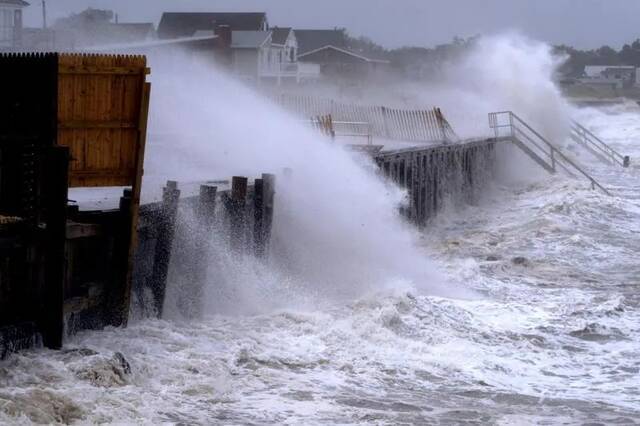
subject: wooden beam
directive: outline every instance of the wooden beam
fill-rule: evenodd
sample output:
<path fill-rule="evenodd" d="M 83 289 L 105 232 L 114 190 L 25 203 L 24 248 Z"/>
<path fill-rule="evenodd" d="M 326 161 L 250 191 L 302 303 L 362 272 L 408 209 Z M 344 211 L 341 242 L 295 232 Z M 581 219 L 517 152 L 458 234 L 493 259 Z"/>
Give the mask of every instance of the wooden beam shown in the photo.
<path fill-rule="evenodd" d="M 58 127 L 60 130 L 73 129 L 138 129 L 138 123 L 123 121 L 116 120 L 104 121 L 92 121 L 72 120 L 67 121 L 58 121 Z"/>
<path fill-rule="evenodd" d="M 100 236 L 103 234 L 102 227 L 98 224 L 89 224 L 73 222 L 69 221 L 66 227 L 66 240 Z"/>
<path fill-rule="evenodd" d="M 59 68 L 59 74 L 84 75 L 146 75 L 150 74 L 150 68 L 146 67 L 110 67 L 90 66 L 60 65 Z"/>

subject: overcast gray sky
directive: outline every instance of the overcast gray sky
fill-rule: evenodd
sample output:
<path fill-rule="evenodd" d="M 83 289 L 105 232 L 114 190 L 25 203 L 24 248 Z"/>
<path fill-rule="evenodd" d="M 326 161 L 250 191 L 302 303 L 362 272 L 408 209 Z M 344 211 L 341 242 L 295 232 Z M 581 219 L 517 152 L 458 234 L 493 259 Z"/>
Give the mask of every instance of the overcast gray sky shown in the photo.
<path fill-rule="evenodd" d="M 388 47 L 407 45 L 431 46 L 449 41 L 456 35 L 464 37 L 480 34 L 487 34 L 516 29 L 534 38 L 553 43 L 564 43 L 583 48 L 597 47 L 606 44 L 619 48 L 624 43 L 640 38 L 640 0 L 46 0 L 50 22 L 58 17 L 90 7 L 114 10 L 120 17 L 121 22 L 151 21 L 157 24 L 163 11 L 266 11 L 271 25 L 316 28 L 346 27 L 353 35 L 365 35 Z M 25 23 L 30 26 L 41 26 L 41 0 L 27 0 L 32 4 L 25 11 Z"/>

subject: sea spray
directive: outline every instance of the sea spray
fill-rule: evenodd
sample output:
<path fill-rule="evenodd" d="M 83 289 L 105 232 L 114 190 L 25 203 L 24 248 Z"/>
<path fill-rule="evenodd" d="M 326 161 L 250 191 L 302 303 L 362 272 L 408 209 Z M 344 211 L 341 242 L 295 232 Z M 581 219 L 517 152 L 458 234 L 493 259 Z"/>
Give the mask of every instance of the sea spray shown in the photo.
<path fill-rule="evenodd" d="M 570 119 L 573 109 L 564 97 L 554 81 L 557 70 L 566 58 L 555 56 L 550 46 L 517 33 L 508 33 L 492 36 L 480 37 L 471 44 L 468 51 L 454 61 L 444 64 L 440 78 L 423 85 L 410 84 L 413 102 L 437 105 L 443 108 L 454 127 L 462 137 L 492 136 L 492 131 L 487 124 L 487 113 L 499 111 L 513 111 L 552 143 L 561 146 L 566 145 L 570 129 Z M 546 176 L 545 172 L 525 155 L 512 146 L 506 146 L 499 151 L 499 179 L 506 183 L 529 181 L 538 181 Z M 406 87 L 399 91 L 410 90 Z"/>
<path fill-rule="evenodd" d="M 353 154 L 317 133 L 301 120 L 289 115 L 208 64 L 192 63 L 176 75 L 174 66 L 164 59 L 152 57 L 154 91 L 151 112 L 151 140 L 147 150 L 147 164 L 144 191 L 156 191 L 166 179 L 191 182 L 235 175 L 256 176 L 264 172 L 278 173 L 287 167 L 293 171 L 289 179 L 278 175 L 273 242 L 282 248 L 274 252 L 281 258 L 273 259 L 268 273 L 261 267 L 251 267 L 246 258 L 233 276 L 215 283 L 228 286 L 215 291 L 238 313 L 244 306 L 287 305 L 300 296 L 316 305 L 324 300 L 348 299 L 403 283 L 426 292 L 453 295 L 460 291 L 445 289 L 444 281 L 435 271 L 435 267 L 415 245 L 416 232 L 399 217 L 398 208 L 405 194 L 372 173 L 372 167 L 355 160 Z M 245 288 L 255 288 L 256 292 L 246 292 Z M 268 304 L 262 300 L 269 294 Z"/>

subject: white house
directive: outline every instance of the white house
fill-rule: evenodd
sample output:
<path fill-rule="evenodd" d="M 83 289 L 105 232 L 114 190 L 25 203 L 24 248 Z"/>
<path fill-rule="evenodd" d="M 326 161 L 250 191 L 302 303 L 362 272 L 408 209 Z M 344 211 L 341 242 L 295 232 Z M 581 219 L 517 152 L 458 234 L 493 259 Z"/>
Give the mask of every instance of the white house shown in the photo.
<path fill-rule="evenodd" d="M 297 42 L 294 32 L 290 29 L 276 29 L 267 31 L 232 31 L 231 41 L 232 61 L 232 68 L 234 73 L 242 78 L 259 82 L 274 81 L 279 85 L 285 80 L 291 80 L 297 82 L 307 80 L 316 79 L 320 73 L 319 67 L 314 64 L 300 64 L 297 60 Z"/>
<path fill-rule="evenodd" d="M 0 51 L 5 50 L 5 51 L 19 49 L 21 45 L 22 33 L 22 9 L 30 4 L 22 0 L 0 0 Z"/>

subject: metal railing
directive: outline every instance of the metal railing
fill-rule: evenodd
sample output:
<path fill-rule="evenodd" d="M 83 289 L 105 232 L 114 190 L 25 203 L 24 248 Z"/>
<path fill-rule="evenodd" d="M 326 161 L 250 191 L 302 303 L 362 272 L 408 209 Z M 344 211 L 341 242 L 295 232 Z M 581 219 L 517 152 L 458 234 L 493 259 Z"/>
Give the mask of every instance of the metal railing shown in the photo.
<path fill-rule="evenodd" d="M 347 121 L 336 121 L 332 119 L 331 115 L 314 117 L 308 122 L 313 127 L 318 129 L 324 134 L 333 138 L 339 137 L 352 138 L 362 138 L 366 139 L 367 145 L 372 145 L 373 136 L 371 130 L 371 126 L 369 122 Z"/>
<path fill-rule="evenodd" d="M 334 128 L 336 137 L 344 137 L 365 138 L 368 145 L 372 144 L 372 136 L 371 127 L 370 123 L 366 122 L 348 121 L 332 121 Z"/>
<path fill-rule="evenodd" d="M 494 130 L 496 138 L 503 137 L 510 137 L 511 141 L 528 155 L 537 163 L 551 173 L 556 173 L 558 169 L 563 170 L 574 177 L 577 174 L 581 175 L 589 180 L 593 189 L 598 188 L 608 195 L 610 195 L 609 191 L 605 188 L 575 162 L 564 154 L 560 149 L 549 141 L 518 116 L 510 111 L 502 111 L 500 112 L 494 112 L 489 114 L 489 126 Z"/>
<path fill-rule="evenodd" d="M 591 152 L 598 158 L 605 162 L 612 164 L 616 164 L 626 168 L 630 166 L 630 158 L 621 154 L 616 151 L 581 124 L 575 121 L 572 121 L 571 130 L 571 138 L 576 142 L 584 147 Z"/>

